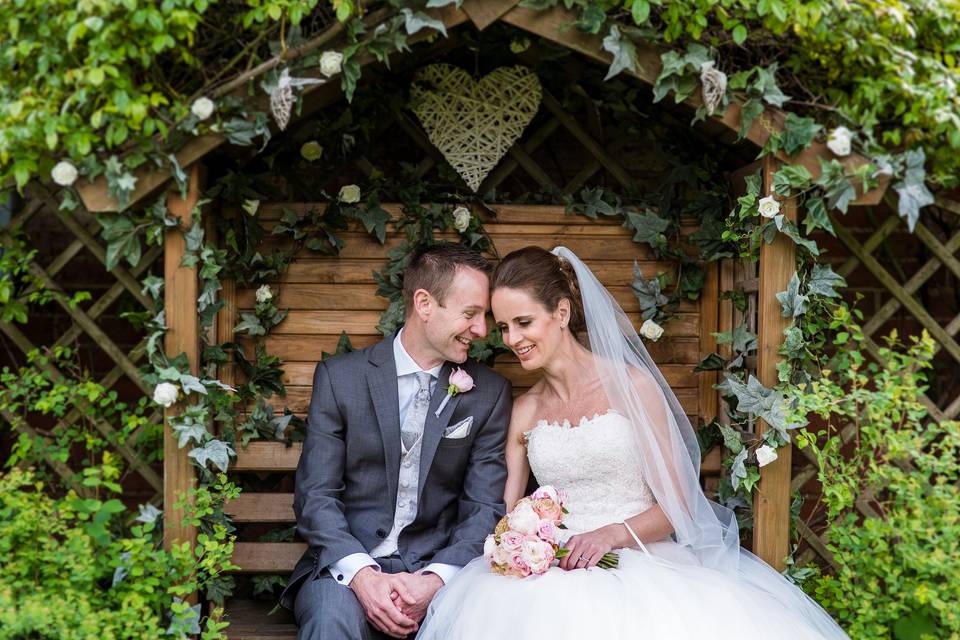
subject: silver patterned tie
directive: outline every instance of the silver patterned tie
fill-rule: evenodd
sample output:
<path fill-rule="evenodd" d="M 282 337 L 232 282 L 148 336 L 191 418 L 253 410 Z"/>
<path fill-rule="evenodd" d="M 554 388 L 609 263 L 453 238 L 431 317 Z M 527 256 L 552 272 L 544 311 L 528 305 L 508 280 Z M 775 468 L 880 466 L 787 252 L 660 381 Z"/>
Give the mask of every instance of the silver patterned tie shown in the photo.
<path fill-rule="evenodd" d="M 410 451 L 414 446 L 422 434 L 430 402 L 430 384 L 432 376 L 427 372 L 421 371 L 414 374 L 417 380 L 418 388 L 412 404 L 408 410 L 403 424 L 401 428 L 401 437 L 405 451 Z"/>

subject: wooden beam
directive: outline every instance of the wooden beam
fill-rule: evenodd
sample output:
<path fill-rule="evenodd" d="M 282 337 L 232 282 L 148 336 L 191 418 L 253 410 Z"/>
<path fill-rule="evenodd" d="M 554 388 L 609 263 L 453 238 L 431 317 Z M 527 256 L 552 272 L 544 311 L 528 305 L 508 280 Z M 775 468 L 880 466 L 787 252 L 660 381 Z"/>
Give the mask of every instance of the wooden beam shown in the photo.
<path fill-rule="evenodd" d="M 482 31 L 502 17 L 502 15 L 517 5 L 520 0 L 464 0 L 461 9 L 470 19 L 479 31 Z"/>
<path fill-rule="evenodd" d="M 778 352 L 783 339 L 783 332 L 791 323 L 791 319 L 784 318 L 776 294 L 786 289 L 791 276 L 795 273 L 796 245 L 783 234 L 778 234 L 773 243 L 761 245 L 758 302 L 758 358 L 757 377 L 764 386 L 771 387 L 778 382 L 776 367 L 781 358 Z M 778 571 L 785 569 L 784 560 L 789 551 L 791 459 L 791 445 L 778 449 L 779 459 L 761 468 L 761 479 L 757 487 L 754 504 L 753 552 Z M 766 157 L 763 168 L 765 195 L 773 195 L 773 175 L 780 166 L 777 160 Z M 781 210 L 787 219 L 795 222 L 797 218 L 796 199 L 789 199 L 781 203 Z M 759 436 L 770 427 L 763 420 L 757 420 Z"/>
<path fill-rule="evenodd" d="M 199 320 L 196 303 L 199 292 L 197 267 L 184 267 L 181 262 L 186 250 L 185 238 L 179 228 L 168 228 L 164 234 L 164 299 L 167 328 L 165 347 L 167 355 L 172 358 L 182 353 L 186 354 L 192 374 L 197 375 L 199 370 Z M 170 420 L 183 411 L 182 403 L 164 410 L 164 547 L 169 550 L 174 544 L 189 542 L 192 546 L 196 540 L 196 527 L 184 521 L 182 512 L 173 506 L 195 485 L 195 471 L 188 455 L 188 450 L 178 448 L 178 440 L 170 425 Z M 201 191 L 202 172 L 199 164 L 195 164 L 188 170 L 189 189 L 185 199 L 174 193 L 168 197 L 167 203 L 170 214 L 179 220 L 184 229 L 192 224 L 191 213 L 199 200 Z"/>

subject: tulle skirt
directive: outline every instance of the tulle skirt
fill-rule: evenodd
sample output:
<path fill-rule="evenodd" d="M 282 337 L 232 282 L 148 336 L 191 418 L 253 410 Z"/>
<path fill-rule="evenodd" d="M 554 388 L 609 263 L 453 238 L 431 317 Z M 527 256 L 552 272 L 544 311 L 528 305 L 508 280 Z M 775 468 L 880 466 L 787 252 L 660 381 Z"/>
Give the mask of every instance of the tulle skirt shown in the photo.
<path fill-rule="evenodd" d="M 589 639 L 752 640 L 795 640 L 848 639 L 846 635 L 816 603 L 753 555 L 743 550 L 739 571 L 734 575 L 700 566 L 693 555 L 672 541 L 646 545 L 649 552 L 621 549 L 619 567 L 611 570 L 597 568 L 567 571 L 554 567 L 541 576 L 520 579 L 493 574 L 485 558 L 478 558 L 466 566 L 434 598 L 417 640 Z"/>

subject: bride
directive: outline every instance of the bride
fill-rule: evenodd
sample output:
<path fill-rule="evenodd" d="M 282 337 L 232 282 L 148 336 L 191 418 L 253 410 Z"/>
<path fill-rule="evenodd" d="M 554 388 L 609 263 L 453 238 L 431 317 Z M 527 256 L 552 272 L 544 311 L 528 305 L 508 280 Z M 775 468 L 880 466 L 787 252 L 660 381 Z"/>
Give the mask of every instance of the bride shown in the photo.
<path fill-rule="evenodd" d="M 508 511 L 524 495 L 531 469 L 538 482 L 566 490 L 568 515 L 564 516 L 567 556 L 542 576 L 521 579 L 493 574 L 485 557 L 473 561 L 435 596 L 417 639 L 486 640 L 505 638 L 617 638 L 844 639 L 848 637 L 820 607 L 761 560 L 740 547 L 734 513 L 706 499 L 698 482 L 700 453 L 689 421 L 622 310 L 591 272 L 571 251 L 560 246 L 552 252 L 530 246 L 507 255 L 493 276 L 491 306 L 505 342 L 526 370 L 540 370 L 544 376 L 525 394 L 516 399 L 507 438 L 508 477 L 504 495 Z M 619 567 L 608 571 L 595 565 L 611 549 L 619 554 Z"/>

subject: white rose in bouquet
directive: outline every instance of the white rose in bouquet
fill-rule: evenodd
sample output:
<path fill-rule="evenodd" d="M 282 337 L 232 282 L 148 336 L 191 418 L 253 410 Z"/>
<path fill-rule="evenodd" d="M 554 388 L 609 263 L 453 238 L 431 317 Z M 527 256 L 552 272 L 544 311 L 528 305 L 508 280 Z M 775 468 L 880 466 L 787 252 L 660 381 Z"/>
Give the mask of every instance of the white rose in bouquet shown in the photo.
<path fill-rule="evenodd" d="M 492 559 L 497 547 L 496 539 L 494 534 L 489 534 L 486 538 L 484 542 L 483 553 L 484 557 L 488 559 Z"/>
<path fill-rule="evenodd" d="M 545 572 L 554 559 L 554 549 L 552 545 L 534 536 L 531 536 L 524 539 L 521 547 L 520 556 L 531 572 L 537 574 Z"/>
<path fill-rule="evenodd" d="M 519 504 L 508 517 L 508 525 L 513 531 L 528 535 L 533 535 L 537 532 L 540 522 L 540 517 L 529 503 L 525 504 Z"/>

